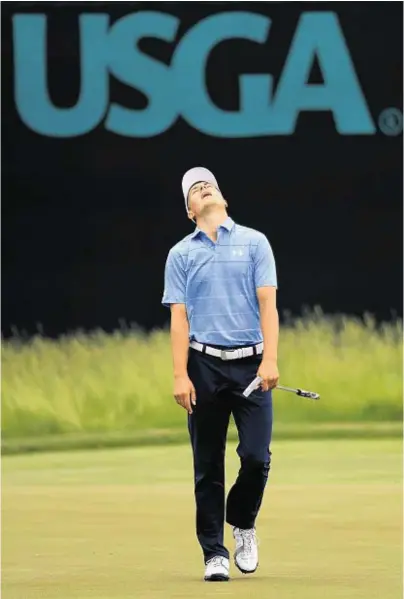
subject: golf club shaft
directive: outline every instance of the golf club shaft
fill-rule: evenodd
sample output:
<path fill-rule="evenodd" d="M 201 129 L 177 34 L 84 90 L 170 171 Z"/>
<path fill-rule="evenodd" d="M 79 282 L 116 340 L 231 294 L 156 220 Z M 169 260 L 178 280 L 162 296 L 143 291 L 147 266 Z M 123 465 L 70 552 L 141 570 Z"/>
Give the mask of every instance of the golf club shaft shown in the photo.
<path fill-rule="evenodd" d="M 292 388 L 281 385 L 276 385 L 276 389 L 282 390 L 314 399 L 318 399 L 319 395 L 316 393 L 301 390 L 301 389 Z M 257 376 L 250 384 L 243 393 L 244 396 L 247 397 L 256 389 L 258 388 L 262 381 L 261 377 Z"/>
<path fill-rule="evenodd" d="M 290 392 L 297 393 L 298 393 L 298 389 L 288 387 L 280 385 L 277 385 L 276 388 L 277 389 Z"/>

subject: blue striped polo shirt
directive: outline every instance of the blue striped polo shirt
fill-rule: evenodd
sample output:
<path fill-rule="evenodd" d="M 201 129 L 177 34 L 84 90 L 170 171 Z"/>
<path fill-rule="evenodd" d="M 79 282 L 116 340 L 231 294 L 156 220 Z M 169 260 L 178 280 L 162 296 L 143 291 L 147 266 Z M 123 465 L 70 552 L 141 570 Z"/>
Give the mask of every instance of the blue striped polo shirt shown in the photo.
<path fill-rule="evenodd" d="M 185 304 L 190 328 L 190 339 L 202 343 L 227 346 L 241 346 L 259 343 L 263 340 L 260 322 L 259 306 L 256 291 L 257 287 L 270 286 L 277 287 L 277 277 L 274 257 L 268 238 L 262 232 L 236 224 L 229 216 L 218 228 L 218 234 L 216 243 L 197 227 L 192 234 L 187 236 L 170 249 L 166 262 L 162 303 L 167 308 L 171 304 L 180 303 Z"/>

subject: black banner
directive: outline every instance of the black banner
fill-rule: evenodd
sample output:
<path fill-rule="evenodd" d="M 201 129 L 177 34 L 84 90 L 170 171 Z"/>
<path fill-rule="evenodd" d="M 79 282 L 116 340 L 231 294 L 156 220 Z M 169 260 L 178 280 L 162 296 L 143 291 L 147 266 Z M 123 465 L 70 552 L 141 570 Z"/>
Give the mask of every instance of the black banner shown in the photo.
<path fill-rule="evenodd" d="M 40 322 L 46 335 L 54 335 L 77 328 L 117 328 L 122 320 L 150 329 L 167 323 L 168 313 L 161 305 L 165 259 L 171 246 L 194 229 L 184 210 L 180 178 L 189 167 L 205 166 L 214 172 L 235 221 L 265 232 L 271 242 L 277 263 L 280 313 L 320 305 L 325 312 L 372 313 L 384 320 L 402 312 L 402 2 L 6 2 L 2 8 L 3 252 L 3 335 L 9 335 L 13 326 L 33 334 Z"/>

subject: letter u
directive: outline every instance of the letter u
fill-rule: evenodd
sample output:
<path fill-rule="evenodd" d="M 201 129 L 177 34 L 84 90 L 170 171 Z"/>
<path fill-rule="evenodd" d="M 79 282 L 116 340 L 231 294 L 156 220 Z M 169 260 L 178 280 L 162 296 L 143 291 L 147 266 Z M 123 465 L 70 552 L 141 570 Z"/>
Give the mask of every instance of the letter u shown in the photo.
<path fill-rule="evenodd" d="M 64 108 L 56 107 L 52 102 L 49 95 L 47 76 L 47 50 L 46 37 L 47 17 L 42 14 L 18 14 L 13 17 L 14 61 L 14 90 L 17 109 L 21 119 L 29 128 L 43 135 L 59 137 L 71 137 L 85 134 L 98 125 L 105 113 L 109 102 L 108 75 L 106 58 L 109 17 L 103 14 L 80 15 L 80 51 L 81 87 L 78 101 L 74 107 Z"/>

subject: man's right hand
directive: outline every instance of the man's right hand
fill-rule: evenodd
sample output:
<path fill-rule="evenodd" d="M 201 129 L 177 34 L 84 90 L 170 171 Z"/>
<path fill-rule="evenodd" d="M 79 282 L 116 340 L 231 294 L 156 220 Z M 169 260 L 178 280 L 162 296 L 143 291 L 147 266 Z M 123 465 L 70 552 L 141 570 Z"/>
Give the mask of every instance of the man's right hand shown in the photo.
<path fill-rule="evenodd" d="M 196 405 L 196 394 L 195 389 L 187 374 L 183 376 L 175 377 L 174 384 L 174 396 L 177 403 L 187 410 L 189 414 L 193 414 L 192 405 Z"/>

